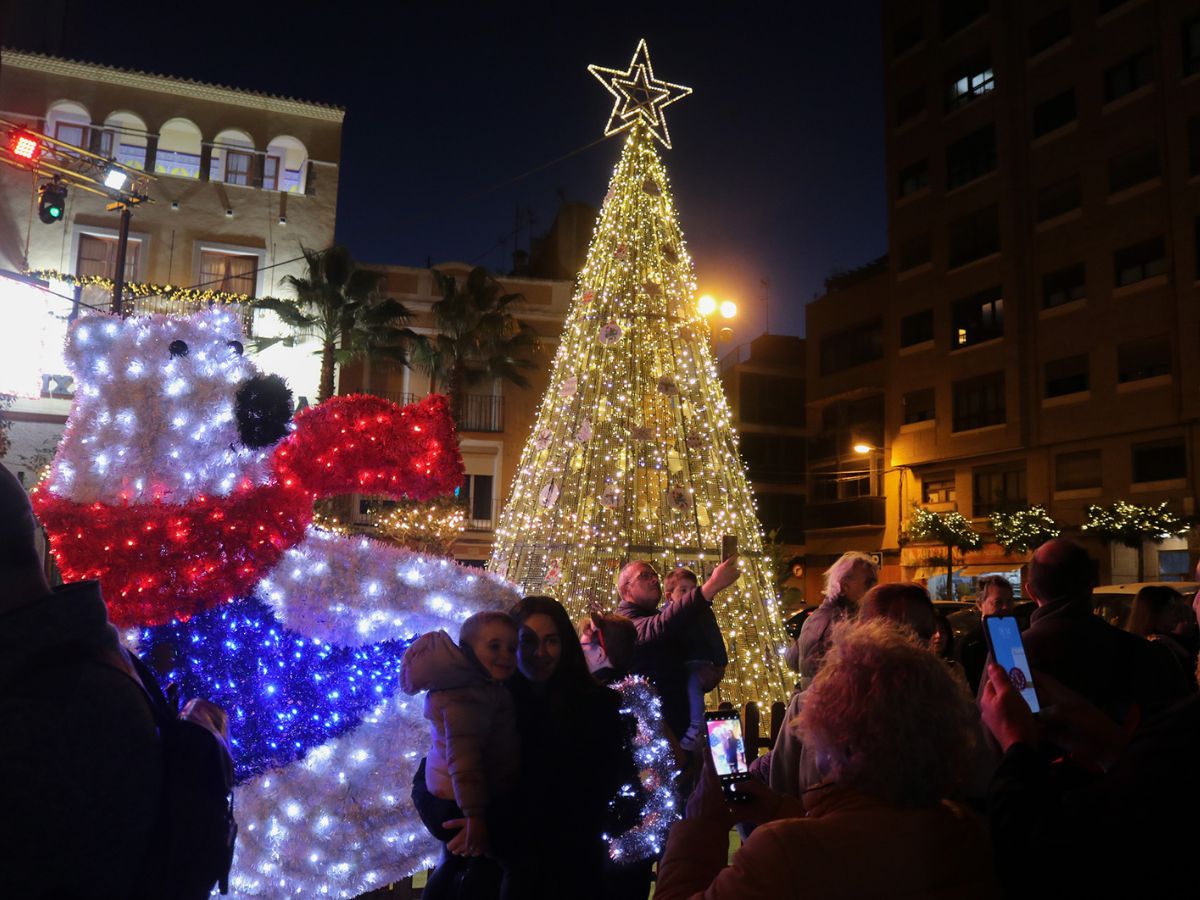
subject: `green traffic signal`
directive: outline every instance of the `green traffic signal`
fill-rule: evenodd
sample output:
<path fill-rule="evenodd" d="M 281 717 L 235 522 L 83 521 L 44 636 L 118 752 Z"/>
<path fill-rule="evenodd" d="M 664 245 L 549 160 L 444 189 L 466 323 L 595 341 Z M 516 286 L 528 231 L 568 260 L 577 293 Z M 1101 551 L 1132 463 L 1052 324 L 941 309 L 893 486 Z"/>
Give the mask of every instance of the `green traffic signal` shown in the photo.
<path fill-rule="evenodd" d="M 39 218 L 43 223 L 52 224 L 60 220 L 63 216 L 67 189 L 63 184 L 54 181 L 43 184 L 40 189 Z"/>

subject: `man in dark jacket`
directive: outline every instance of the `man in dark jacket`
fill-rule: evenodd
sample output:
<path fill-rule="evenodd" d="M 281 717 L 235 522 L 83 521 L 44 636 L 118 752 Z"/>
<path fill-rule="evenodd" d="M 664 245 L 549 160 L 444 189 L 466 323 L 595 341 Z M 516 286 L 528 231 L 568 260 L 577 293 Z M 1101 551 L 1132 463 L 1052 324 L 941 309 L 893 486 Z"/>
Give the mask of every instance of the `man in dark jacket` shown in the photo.
<path fill-rule="evenodd" d="M 1056 539 L 1039 546 L 1030 563 L 1027 592 L 1038 605 L 1022 638 L 1033 671 L 1044 671 L 1106 712 L 1118 722 L 1133 724 L 1185 695 L 1189 687 L 1167 654 L 1160 654 L 1144 639 L 1114 627 L 1093 613 L 1091 561 L 1083 547 L 1066 540 Z"/>
<path fill-rule="evenodd" d="M 685 734 L 690 718 L 687 691 L 686 651 L 683 636 L 699 613 L 712 605 L 712 600 L 718 592 L 733 584 L 740 575 L 735 555 L 716 566 L 706 582 L 680 601 L 669 604 L 661 609 L 662 589 L 657 571 L 647 562 L 636 560 L 625 564 L 618 577 L 619 614 L 633 620 L 638 636 L 630 670 L 647 678 L 660 693 L 665 722 L 677 737 Z"/>

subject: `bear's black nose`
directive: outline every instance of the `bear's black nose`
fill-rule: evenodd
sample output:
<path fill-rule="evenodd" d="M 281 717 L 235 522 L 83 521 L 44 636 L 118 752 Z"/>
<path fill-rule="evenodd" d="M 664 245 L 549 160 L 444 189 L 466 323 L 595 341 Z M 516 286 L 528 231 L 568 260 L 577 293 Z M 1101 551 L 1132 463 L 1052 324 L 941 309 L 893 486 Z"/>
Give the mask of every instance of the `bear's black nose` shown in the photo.
<path fill-rule="evenodd" d="M 240 439 L 245 446 L 256 449 L 272 445 L 288 434 L 287 426 L 292 414 L 292 393 L 281 376 L 273 375 L 256 375 L 241 386 L 236 394 L 236 413 Z"/>

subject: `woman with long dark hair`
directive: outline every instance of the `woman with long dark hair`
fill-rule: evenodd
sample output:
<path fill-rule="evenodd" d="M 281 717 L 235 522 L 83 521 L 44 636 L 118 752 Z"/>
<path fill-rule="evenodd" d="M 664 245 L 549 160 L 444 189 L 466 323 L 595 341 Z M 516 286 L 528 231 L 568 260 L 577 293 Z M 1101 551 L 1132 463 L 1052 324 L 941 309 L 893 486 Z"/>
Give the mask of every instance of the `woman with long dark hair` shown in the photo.
<path fill-rule="evenodd" d="M 509 612 L 518 624 L 518 671 L 511 682 L 521 743 L 521 766 L 517 794 L 523 826 L 510 840 L 512 898 L 599 898 L 605 896 L 607 851 L 602 835 L 622 830 L 627 824 L 611 806 L 622 786 L 637 779 L 628 750 L 630 724 L 620 715 L 619 695 L 598 683 L 590 673 L 578 638 L 566 610 L 551 597 L 531 596 L 520 600 Z"/>

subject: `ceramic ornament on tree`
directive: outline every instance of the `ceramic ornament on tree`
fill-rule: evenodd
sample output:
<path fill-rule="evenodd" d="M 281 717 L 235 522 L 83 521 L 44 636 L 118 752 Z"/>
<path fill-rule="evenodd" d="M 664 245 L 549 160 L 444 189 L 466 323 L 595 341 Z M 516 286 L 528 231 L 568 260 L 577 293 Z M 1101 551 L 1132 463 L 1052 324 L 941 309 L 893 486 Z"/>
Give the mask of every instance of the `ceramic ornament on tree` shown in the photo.
<path fill-rule="evenodd" d="M 518 596 L 506 582 L 450 562 L 363 538 L 337 536 L 311 527 L 314 498 L 353 492 L 424 500 L 450 493 L 463 482 L 463 465 L 446 399 L 437 395 L 403 408 L 372 396 L 337 397 L 292 417 L 290 392 L 279 378 L 260 373 L 244 352 L 238 316 L 215 307 L 188 317 L 82 318 L 70 330 L 65 357 L 79 387 L 49 478 L 34 491 L 34 507 L 50 535 L 53 552 L 66 580 L 98 578 L 114 624 L 184 697 L 206 697 L 228 712 L 235 765 L 238 839 L 230 885 L 235 896 L 356 896 L 432 865 L 439 849 L 412 809 L 406 788 L 430 740 L 419 702 L 397 693 L 400 659 L 415 635 L 439 627 L 456 635 L 461 621 L 478 610 L 507 608 Z"/>

